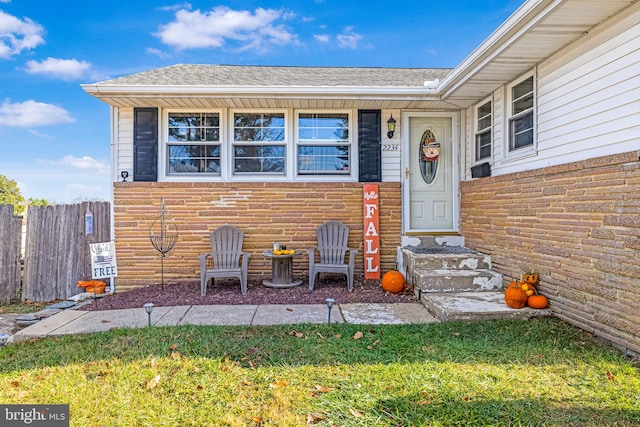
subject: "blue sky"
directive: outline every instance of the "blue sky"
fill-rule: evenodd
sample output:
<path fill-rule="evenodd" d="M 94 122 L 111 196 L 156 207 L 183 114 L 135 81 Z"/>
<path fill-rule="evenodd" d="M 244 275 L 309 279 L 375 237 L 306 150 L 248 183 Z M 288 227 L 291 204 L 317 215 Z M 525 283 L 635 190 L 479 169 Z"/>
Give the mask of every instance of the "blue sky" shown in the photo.
<path fill-rule="evenodd" d="M 195 1 L 191 2 L 112 0 L 102 2 L 35 0 L 0 0 L 0 173 L 18 182 L 24 198 L 43 198 L 56 203 L 110 199 L 109 163 L 109 109 L 107 105 L 85 93 L 79 85 L 178 63 L 311 66 L 349 66 L 454 68 L 522 4 L 525 0 L 428 0 L 384 1 L 371 0 Z"/>

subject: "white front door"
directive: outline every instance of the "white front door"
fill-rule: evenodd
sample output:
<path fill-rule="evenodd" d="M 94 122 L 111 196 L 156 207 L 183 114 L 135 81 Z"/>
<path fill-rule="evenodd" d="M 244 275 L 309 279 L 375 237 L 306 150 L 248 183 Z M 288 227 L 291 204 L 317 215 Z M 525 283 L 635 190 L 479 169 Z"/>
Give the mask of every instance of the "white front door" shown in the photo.
<path fill-rule="evenodd" d="M 403 122 L 404 137 L 409 139 L 402 145 L 407 148 L 403 153 L 404 166 L 403 205 L 404 232 L 451 232 L 458 231 L 457 180 L 455 165 L 456 153 L 454 143 L 455 115 L 446 113 L 408 113 Z"/>

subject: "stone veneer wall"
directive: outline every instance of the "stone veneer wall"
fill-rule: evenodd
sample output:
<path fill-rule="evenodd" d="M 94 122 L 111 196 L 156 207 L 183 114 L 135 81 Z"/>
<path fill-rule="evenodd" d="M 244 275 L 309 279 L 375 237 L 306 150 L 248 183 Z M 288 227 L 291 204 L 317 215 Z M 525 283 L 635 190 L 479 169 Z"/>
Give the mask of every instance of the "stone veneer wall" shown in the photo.
<path fill-rule="evenodd" d="M 512 174 L 485 178 L 462 183 L 461 230 L 467 246 L 491 255 L 494 268 L 506 276 L 505 282 L 517 277 L 526 270 L 533 269 L 540 273 L 541 279 L 539 290 L 550 299 L 550 308 L 558 317 L 609 341 L 631 354 L 640 354 L 640 168 L 638 151 Z"/>
<path fill-rule="evenodd" d="M 262 256 L 263 251 L 272 248 L 275 241 L 286 244 L 288 248 L 303 250 L 303 255 L 294 258 L 294 278 L 308 277 L 308 257 L 305 249 L 316 245 L 316 228 L 327 220 L 338 220 L 350 226 L 349 246 L 359 250 L 356 260 L 356 276 L 364 273 L 363 248 L 363 183 L 202 183 L 114 182 L 114 220 L 117 262 L 118 266 L 117 289 L 126 290 L 138 286 L 161 282 L 161 258 L 149 241 L 149 229 L 159 213 L 161 198 L 179 230 L 179 238 L 175 247 L 164 260 L 164 282 L 180 279 L 200 279 L 198 255 L 209 251 L 209 233 L 220 225 L 229 224 L 237 226 L 245 232 L 244 249 L 251 253 L 248 278 L 249 290 L 271 275 L 271 260 Z M 396 266 L 396 247 L 400 244 L 401 226 L 401 189 L 399 183 L 379 183 L 381 264 L 382 274 Z"/>

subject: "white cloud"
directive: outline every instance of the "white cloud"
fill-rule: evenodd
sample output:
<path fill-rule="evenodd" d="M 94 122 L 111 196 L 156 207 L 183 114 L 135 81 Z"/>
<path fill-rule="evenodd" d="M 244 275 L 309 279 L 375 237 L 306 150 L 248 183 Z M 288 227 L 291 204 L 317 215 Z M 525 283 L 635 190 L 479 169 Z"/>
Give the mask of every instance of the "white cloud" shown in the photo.
<path fill-rule="evenodd" d="M 344 48 L 354 49 L 358 48 L 359 41 L 362 39 L 362 35 L 358 34 L 354 32 L 352 27 L 347 27 L 342 34 L 338 35 L 337 38 L 339 47 Z"/>
<path fill-rule="evenodd" d="M 219 48 L 225 46 L 238 51 L 252 50 L 265 51 L 270 44 L 284 45 L 297 43 L 296 35 L 288 31 L 285 26 L 276 22 L 291 19 L 294 15 L 283 10 L 257 8 L 254 13 L 244 10 L 236 11 L 224 6 L 220 6 L 202 14 L 201 10 L 190 11 L 182 9 L 176 12 L 174 21 L 168 24 L 160 26 L 159 31 L 155 34 L 162 42 L 179 50 L 206 48 Z"/>
<path fill-rule="evenodd" d="M 172 56 L 169 54 L 159 49 L 148 47 L 145 51 L 147 54 L 156 56 L 163 59 L 169 58 Z"/>
<path fill-rule="evenodd" d="M 328 43 L 330 40 L 330 36 L 326 34 L 319 34 L 313 36 L 316 40 L 322 43 Z"/>
<path fill-rule="evenodd" d="M 28 18 L 20 19 L 4 12 L 0 10 L 0 59 L 7 59 L 22 52 L 24 50 L 29 50 L 45 42 L 42 36 L 44 32 L 43 27 Z"/>
<path fill-rule="evenodd" d="M 181 9 L 185 9 L 189 10 L 192 9 L 192 5 L 187 2 L 183 2 L 185 3 L 181 3 L 167 6 L 160 7 L 159 9 L 163 11 L 172 11 Z"/>
<path fill-rule="evenodd" d="M 75 59 L 62 59 L 49 57 L 45 61 L 39 62 L 32 60 L 27 61 L 26 66 L 26 71 L 31 74 L 42 74 L 68 81 L 82 78 L 87 75 L 91 68 L 91 63 L 84 61 L 79 61 Z"/>
<path fill-rule="evenodd" d="M 78 169 L 90 171 L 97 174 L 103 175 L 109 173 L 109 164 L 100 161 L 92 158 L 93 157 L 85 156 L 80 158 L 70 155 L 66 155 L 60 160 L 53 162 L 53 164 L 63 166 L 67 166 Z"/>
<path fill-rule="evenodd" d="M 30 100 L 20 103 L 12 103 L 7 98 L 0 106 L 0 126 L 22 127 L 26 128 L 57 124 L 74 122 L 75 120 L 68 111 L 60 107 L 50 104 L 42 103 Z"/>

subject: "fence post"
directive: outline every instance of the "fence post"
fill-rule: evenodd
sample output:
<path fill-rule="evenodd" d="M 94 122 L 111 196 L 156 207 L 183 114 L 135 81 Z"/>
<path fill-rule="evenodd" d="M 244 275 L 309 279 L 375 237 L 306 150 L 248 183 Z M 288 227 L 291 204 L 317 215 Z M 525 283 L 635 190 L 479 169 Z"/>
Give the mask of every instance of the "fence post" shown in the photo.
<path fill-rule="evenodd" d="M 0 305 L 7 305 L 19 296 L 20 290 L 20 268 L 21 248 L 22 226 L 22 217 L 14 216 L 14 209 L 13 205 L 0 205 Z"/>

